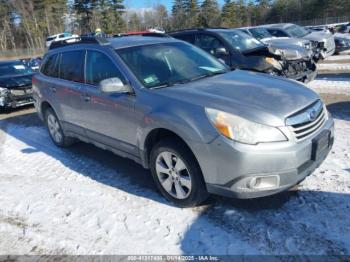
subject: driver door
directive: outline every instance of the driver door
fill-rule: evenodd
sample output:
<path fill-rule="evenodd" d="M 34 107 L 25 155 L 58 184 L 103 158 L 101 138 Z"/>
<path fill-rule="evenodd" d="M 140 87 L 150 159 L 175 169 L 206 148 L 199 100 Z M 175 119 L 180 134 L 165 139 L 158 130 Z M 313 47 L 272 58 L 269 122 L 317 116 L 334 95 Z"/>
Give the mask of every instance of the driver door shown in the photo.
<path fill-rule="evenodd" d="M 136 98 L 135 95 L 115 93 L 102 93 L 99 86 L 102 80 L 118 77 L 125 85 L 127 83 L 126 79 L 121 73 L 118 67 L 107 53 L 97 50 L 87 50 L 86 55 L 86 64 L 85 68 L 86 84 L 86 91 L 84 95 L 84 124 L 88 137 L 93 140 L 104 145 L 111 146 L 116 149 L 135 155 L 137 154 L 136 146 L 136 131 L 137 127 L 134 106 Z"/>

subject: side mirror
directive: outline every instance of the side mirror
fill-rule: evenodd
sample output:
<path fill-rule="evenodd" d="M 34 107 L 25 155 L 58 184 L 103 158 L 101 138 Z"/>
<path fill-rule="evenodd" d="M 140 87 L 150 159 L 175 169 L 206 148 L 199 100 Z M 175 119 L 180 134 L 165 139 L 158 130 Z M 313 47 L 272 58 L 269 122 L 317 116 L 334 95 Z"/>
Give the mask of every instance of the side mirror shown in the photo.
<path fill-rule="evenodd" d="M 106 93 L 133 93 L 133 89 L 128 85 L 125 85 L 119 78 L 115 77 L 113 78 L 109 78 L 101 81 L 100 84 L 100 88 L 101 92 Z"/>
<path fill-rule="evenodd" d="M 217 48 L 215 50 L 215 55 L 218 56 L 223 56 L 228 55 L 228 51 L 225 49 L 227 48 L 221 47 Z"/>

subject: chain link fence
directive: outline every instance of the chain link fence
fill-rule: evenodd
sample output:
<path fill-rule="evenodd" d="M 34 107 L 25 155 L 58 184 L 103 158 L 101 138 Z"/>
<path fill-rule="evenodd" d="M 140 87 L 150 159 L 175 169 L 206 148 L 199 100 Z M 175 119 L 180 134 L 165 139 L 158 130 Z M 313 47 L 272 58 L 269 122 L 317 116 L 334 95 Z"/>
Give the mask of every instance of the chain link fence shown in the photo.
<path fill-rule="evenodd" d="M 322 25 L 331 24 L 346 23 L 350 21 L 350 14 L 349 16 L 333 17 L 329 17 L 313 19 L 308 20 L 296 21 L 295 23 L 300 25 L 303 26 L 311 26 Z"/>

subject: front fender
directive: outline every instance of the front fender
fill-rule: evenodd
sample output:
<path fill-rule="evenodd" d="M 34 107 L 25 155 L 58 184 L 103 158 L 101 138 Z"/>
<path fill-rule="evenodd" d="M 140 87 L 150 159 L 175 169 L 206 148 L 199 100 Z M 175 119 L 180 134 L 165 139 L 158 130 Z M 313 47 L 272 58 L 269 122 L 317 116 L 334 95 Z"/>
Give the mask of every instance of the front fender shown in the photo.
<path fill-rule="evenodd" d="M 175 111 L 170 109 L 171 110 L 161 111 L 159 110 L 151 112 L 145 116 L 142 122 L 137 131 L 137 137 L 138 146 L 141 150 L 145 150 L 145 143 L 148 136 L 153 130 L 160 129 L 165 129 L 173 132 L 183 139 L 190 147 L 191 142 L 200 143 L 209 143 L 215 139 L 219 135 L 216 131 L 211 125 L 205 114 L 204 109 L 198 107 L 197 109 L 192 111 L 190 117 L 188 112 L 182 109 L 179 109 Z M 169 115 L 169 111 L 173 112 Z"/>

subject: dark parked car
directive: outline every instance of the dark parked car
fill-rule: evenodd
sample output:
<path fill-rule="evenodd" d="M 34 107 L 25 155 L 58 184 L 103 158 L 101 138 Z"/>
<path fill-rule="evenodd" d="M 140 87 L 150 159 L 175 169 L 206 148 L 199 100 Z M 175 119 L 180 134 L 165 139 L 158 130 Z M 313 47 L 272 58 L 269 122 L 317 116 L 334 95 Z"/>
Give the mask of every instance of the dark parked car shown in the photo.
<path fill-rule="evenodd" d="M 32 77 L 34 73 L 32 69 L 28 67 L 18 60 L 19 61 L 4 61 L 0 62 L 0 108 L 14 108 L 25 105 L 31 104 L 33 103 L 32 94 Z"/>
<path fill-rule="evenodd" d="M 172 36 L 172 37 L 189 42 L 201 48 L 219 59 L 232 68 L 256 71 L 284 77 L 305 82 L 313 80 L 316 75 L 316 67 L 314 63 L 310 58 L 308 61 L 297 61 L 289 60 L 281 54 L 275 54 L 270 51 L 269 47 L 251 36 L 237 29 L 223 29 L 193 29 L 168 33 Z"/>
<path fill-rule="evenodd" d="M 334 137 L 333 120 L 318 94 L 298 82 L 252 71 L 231 70 L 208 53 L 188 43 L 169 37 L 128 36 L 110 39 L 106 42 L 99 39 L 83 39 L 79 42 L 61 46 L 51 45 L 52 49 L 45 56 L 40 72 L 33 77 L 33 91 L 37 112 L 47 125 L 49 134 L 56 145 L 62 147 L 70 145 L 77 138 L 134 160 L 150 170 L 156 185 L 166 198 L 182 206 L 197 205 L 206 199 L 210 193 L 242 198 L 253 198 L 274 194 L 285 190 L 299 183 L 320 165 L 331 149 Z"/>
<path fill-rule="evenodd" d="M 339 54 L 341 52 L 345 51 L 350 50 L 350 34 L 335 33 L 334 35 L 336 48 L 335 50 L 335 54 Z"/>

